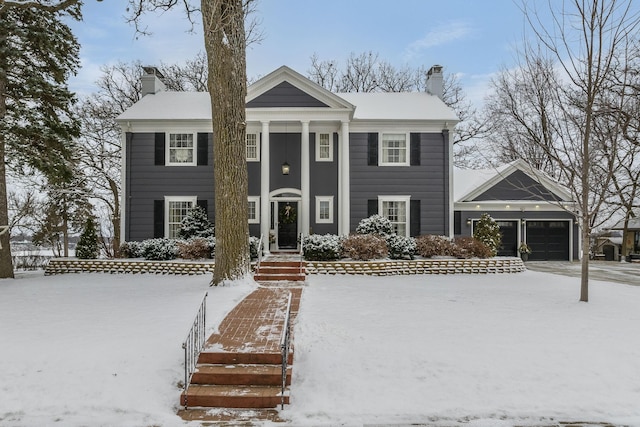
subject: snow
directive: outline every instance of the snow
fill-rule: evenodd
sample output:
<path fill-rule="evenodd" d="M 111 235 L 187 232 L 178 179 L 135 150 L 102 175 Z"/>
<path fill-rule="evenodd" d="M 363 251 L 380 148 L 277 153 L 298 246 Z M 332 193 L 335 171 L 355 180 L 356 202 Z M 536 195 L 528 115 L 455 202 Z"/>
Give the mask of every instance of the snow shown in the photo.
<path fill-rule="evenodd" d="M 640 340 L 636 331 L 640 320 L 640 287 L 592 280 L 589 303 L 578 303 L 579 279 L 529 271 L 516 274 L 379 277 L 315 275 L 308 277 L 295 330 L 295 355 L 291 402 L 280 414 L 293 426 L 388 424 L 458 425 L 473 426 L 552 425 L 554 420 L 581 420 L 640 426 Z M 68 426 L 185 426 L 177 416 L 183 356 L 181 346 L 204 293 L 208 292 L 208 325 L 211 332 L 235 304 L 256 287 L 251 280 L 224 287 L 209 287 L 210 276 L 76 274 L 43 277 L 41 273 L 22 273 L 14 280 L 0 280 L 0 427 L 61 425 Z"/>

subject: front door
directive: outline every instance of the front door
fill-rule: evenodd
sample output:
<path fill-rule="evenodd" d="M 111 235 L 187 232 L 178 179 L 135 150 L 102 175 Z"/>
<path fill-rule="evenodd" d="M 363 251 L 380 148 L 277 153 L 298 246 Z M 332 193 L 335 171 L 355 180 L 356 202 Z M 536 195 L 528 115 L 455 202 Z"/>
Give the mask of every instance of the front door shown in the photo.
<path fill-rule="evenodd" d="M 292 201 L 288 201 L 286 202 L 278 202 L 278 249 L 297 249 L 298 202 Z"/>

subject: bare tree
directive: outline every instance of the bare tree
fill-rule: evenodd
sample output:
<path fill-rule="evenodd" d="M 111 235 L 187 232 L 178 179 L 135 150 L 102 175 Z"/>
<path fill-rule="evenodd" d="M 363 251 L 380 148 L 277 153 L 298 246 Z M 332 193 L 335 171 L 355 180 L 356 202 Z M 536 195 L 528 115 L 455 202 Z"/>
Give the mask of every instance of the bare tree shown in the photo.
<path fill-rule="evenodd" d="M 195 12 L 200 12 L 202 16 L 205 49 L 207 54 L 208 71 L 207 86 L 211 97 L 214 146 L 215 207 L 216 215 L 215 222 L 217 238 L 216 260 L 212 284 L 217 284 L 244 276 L 249 272 L 249 241 L 247 202 L 247 175 L 244 144 L 246 131 L 245 106 L 246 88 L 246 56 L 247 36 L 245 16 L 253 5 L 253 0 L 201 0 L 198 8 L 189 0 L 129 0 L 130 14 L 129 20 L 134 23 L 139 31 L 142 16 L 146 11 L 167 10 L 178 4 L 182 5 L 187 16 L 192 24 Z"/>

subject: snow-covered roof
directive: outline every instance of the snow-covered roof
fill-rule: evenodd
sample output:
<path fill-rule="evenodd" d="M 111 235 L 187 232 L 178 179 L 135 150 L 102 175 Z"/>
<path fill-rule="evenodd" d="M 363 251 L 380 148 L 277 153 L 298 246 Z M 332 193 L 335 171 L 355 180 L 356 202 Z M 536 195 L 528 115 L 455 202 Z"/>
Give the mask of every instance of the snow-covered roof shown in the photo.
<path fill-rule="evenodd" d="M 338 93 L 337 95 L 355 106 L 354 119 L 359 120 L 441 120 L 455 124 L 459 120 L 452 109 L 436 96 L 422 92 L 377 93 L 360 93 Z"/>
<path fill-rule="evenodd" d="M 638 218 L 633 218 L 629 219 L 628 224 L 628 230 L 640 230 L 640 217 L 636 217 Z M 612 230 L 623 230 L 624 228 L 624 220 L 620 220 L 615 226 L 611 227 Z"/>
<path fill-rule="evenodd" d="M 497 175 L 501 176 L 508 165 L 504 165 L 497 168 L 487 169 L 468 169 L 454 168 L 454 186 L 454 201 L 460 201 L 475 190 L 486 183 Z"/>
<path fill-rule="evenodd" d="M 155 94 L 148 94 L 117 117 L 116 121 L 143 120 L 212 120 L 210 96 L 208 92 L 180 92 L 162 91 Z"/>

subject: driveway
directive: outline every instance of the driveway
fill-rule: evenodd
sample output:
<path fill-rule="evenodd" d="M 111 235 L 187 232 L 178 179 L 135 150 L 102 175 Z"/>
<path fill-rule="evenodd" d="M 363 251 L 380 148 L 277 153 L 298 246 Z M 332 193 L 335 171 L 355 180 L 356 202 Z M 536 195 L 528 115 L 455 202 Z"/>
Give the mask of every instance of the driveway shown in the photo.
<path fill-rule="evenodd" d="M 608 281 L 632 285 L 640 286 L 640 263 L 596 261 L 589 261 L 589 279 L 596 280 Z M 532 261 L 525 263 L 527 270 L 545 272 L 573 277 L 580 277 L 581 273 L 581 262 L 539 261 Z"/>

